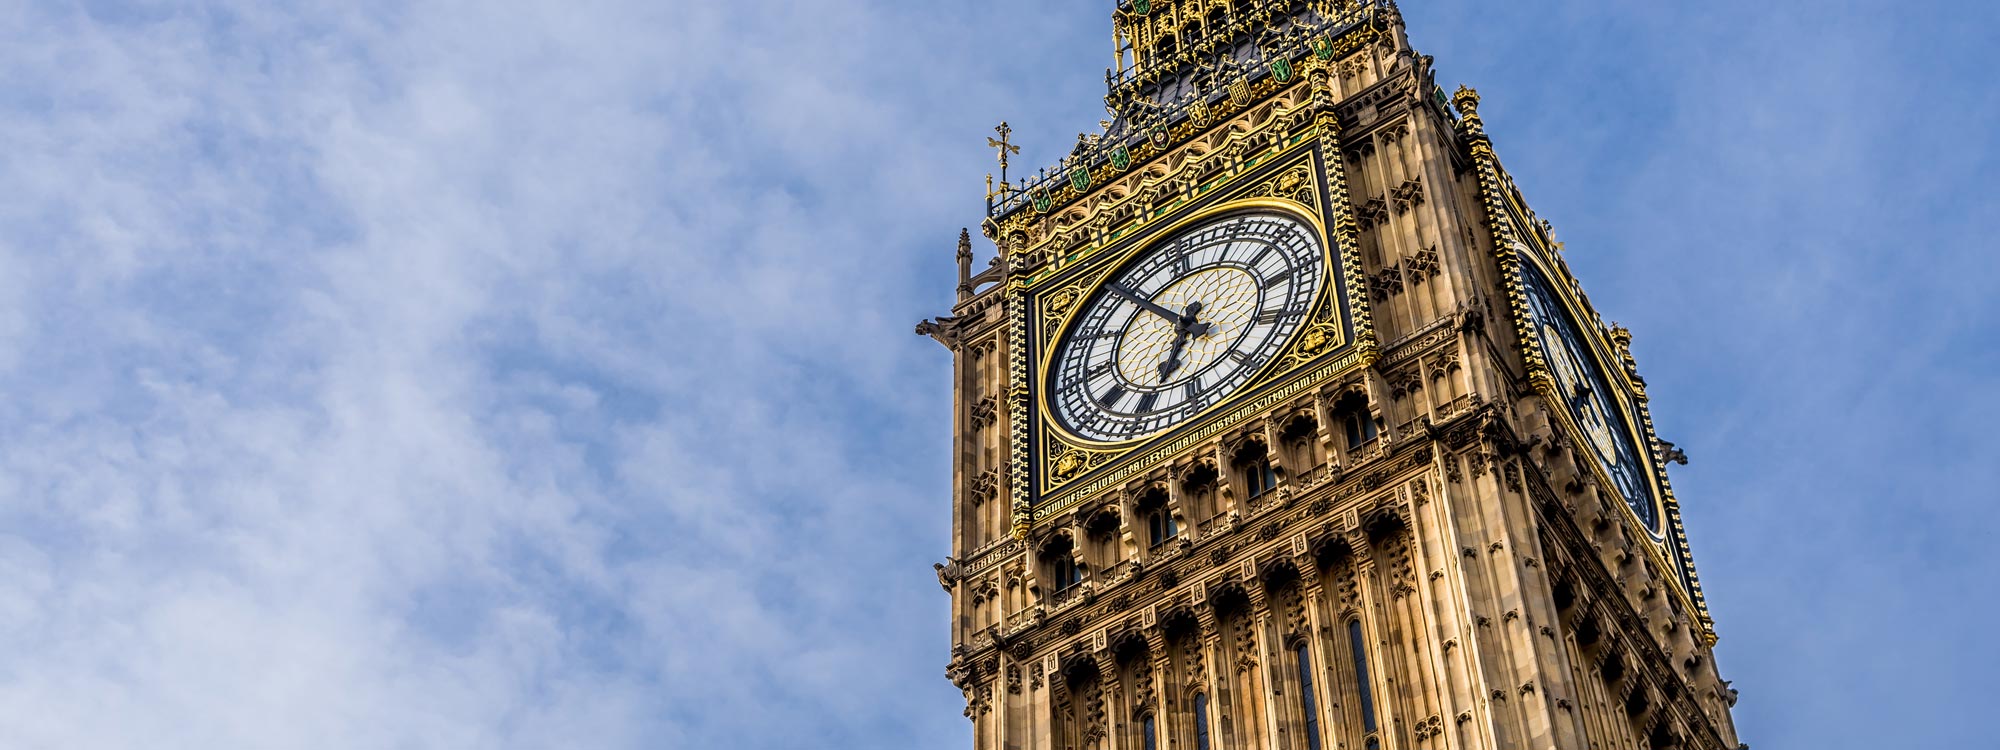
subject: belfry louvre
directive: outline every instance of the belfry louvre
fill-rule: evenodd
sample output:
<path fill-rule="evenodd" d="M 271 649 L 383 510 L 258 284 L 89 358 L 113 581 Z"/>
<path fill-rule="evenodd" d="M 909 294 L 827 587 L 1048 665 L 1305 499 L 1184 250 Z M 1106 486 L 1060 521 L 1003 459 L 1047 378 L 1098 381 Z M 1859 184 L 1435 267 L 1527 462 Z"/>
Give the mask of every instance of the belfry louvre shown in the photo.
<path fill-rule="evenodd" d="M 1550 226 L 1530 211 L 1483 129 L 1476 91 L 1441 89 L 1393 3 L 1316 0 L 1122 0 L 1113 12 L 1116 67 L 1107 73 L 1109 120 L 1057 166 L 1016 178 L 1010 128 L 996 129 L 1001 169 L 980 228 L 998 256 L 976 273 L 971 232 L 960 234 L 956 307 L 917 328 L 951 350 L 955 365 L 952 553 L 936 572 L 952 601 L 951 681 L 964 692 L 976 750 L 1441 750 L 1463 748 L 1737 748 L 1730 690 L 1711 658 L 1716 639 L 1665 467 L 1679 453 L 1656 437 L 1628 331 L 1601 319 L 1568 269 Z"/>

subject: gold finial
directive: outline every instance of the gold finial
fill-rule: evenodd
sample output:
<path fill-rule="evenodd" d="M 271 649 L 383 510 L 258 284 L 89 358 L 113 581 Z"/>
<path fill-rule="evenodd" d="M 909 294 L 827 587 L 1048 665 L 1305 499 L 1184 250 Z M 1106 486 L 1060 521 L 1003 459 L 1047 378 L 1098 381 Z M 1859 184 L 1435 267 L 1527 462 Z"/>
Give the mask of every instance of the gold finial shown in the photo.
<path fill-rule="evenodd" d="M 1012 144 L 1010 140 L 1012 129 L 1010 125 L 1004 121 L 994 129 L 1000 138 L 988 138 L 989 147 L 998 149 L 998 158 L 1001 169 L 1001 181 L 1004 186 L 1008 182 L 1007 173 L 1011 155 L 1017 155 L 1021 152 L 1019 147 Z"/>
<path fill-rule="evenodd" d="M 1454 105 L 1463 114 L 1472 115 L 1477 113 L 1477 109 L 1480 102 L 1480 97 L 1477 91 L 1469 86 L 1461 85 L 1453 96 Z"/>

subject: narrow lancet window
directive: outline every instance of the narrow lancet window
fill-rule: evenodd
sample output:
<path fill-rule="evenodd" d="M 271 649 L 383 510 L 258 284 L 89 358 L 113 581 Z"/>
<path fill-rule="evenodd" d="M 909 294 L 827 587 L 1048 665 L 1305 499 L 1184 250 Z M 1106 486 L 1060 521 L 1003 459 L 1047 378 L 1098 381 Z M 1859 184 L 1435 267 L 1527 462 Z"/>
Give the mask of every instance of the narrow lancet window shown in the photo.
<path fill-rule="evenodd" d="M 1364 731 L 1371 734 L 1377 731 L 1377 722 L 1372 697 L 1365 646 L 1361 625 L 1358 620 L 1349 621 L 1349 631 Z"/>
<path fill-rule="evenodd" d="M 1321 742 L 1315 696 L 1312 665 L 1308 645 L 1302 644 L 1297 647 L 1297 658 L 1301 691 L 1301 708 L 1303 715 L 1308 750 L 1321 750 Z"/>
<path fill-rule="evenodd" d="M 1155 716 L 1148 714 L 1143 721 L 1143 744 L 1144 750 L 1157 750 L 1157 730 Z"/>
<path fill-rule="evenodd" d="M 1195 738 L 1196 750 L 1211 750 L 1209 735 L 1208 700 L 1205 694 L 1196 694 L 1193 701 L 1195 717 Z"/>

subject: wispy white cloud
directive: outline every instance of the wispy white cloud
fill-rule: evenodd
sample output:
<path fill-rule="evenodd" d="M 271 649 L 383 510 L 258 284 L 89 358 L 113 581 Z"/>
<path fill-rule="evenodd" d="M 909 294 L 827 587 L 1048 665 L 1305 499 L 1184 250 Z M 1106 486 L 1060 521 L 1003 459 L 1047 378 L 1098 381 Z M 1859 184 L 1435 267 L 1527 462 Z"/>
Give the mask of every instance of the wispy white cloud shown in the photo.
<path fill-rule="evenodd" d="M 960 730 L 942 665 L 942 606 L 926 567 L 942 550 L 941 446 L 942 358 L 913 344 L 915 253 L 949 262 L 949 209 L 975 206 L 973 179 L 951 200 L 931 182 L 943 152 L 908 129 L 931 118 L 919 96 L 882 97 L 888 78 L 936 91 L 952 66 L 909 65 L 898 58 L 972 62 L 943 37 L 901 37 L 900 21 L 968 27 L 962 15 L 862 9 L 830 16 L 780 2 L 680 7 L 605 3 L 378 7 L 38 5 L 19 11 L 0 68 L 21 86 L 5 101 L 0 179 L 18 199 L 2 210 L 6 301 L 1 319 L 0 564 L 0 628 L 15 646 L 0 661 L 0 744 L 16 747 L 797 746 L 876 736 L 923 744 Z"/>
<path fill-rule="evenodd" d="M 0 591 L 0 744 L 9 747 L 888 747 L 966 744 L 955 691 L 943 682 L 944 606 L 927 567 L 946 547 L 946 361 L 908 325 L 948 304 L 955 228 L 977 220 L 984 129 L 1011 118 L 1037 162 L 1052 162 L 1097 114 L 1105 10 L 1052 0 L 992 9 L 916 3 L 586 3 L 35 3 L 0 13 L 0 190 Z M 1993 310 L 1973 294 L 1993 278 L 1972 228 L 1993 206 L 1962 199 L 1991 160 L 1991 96 L 1940 97 L 1973 37 L 1945 35 L 1927 57 L 1898 53 L 1940 20 L 1829 10 L 1812 44 L 1769 50 L 1789 32 L 1779 7 L 1735 25 L 1686 9 L 1448 2 L 1408 8 L 1420 47 L 1486 90 L 1504 155 L 1569 238 L 1601 305 L 1633 323 L 1670 437 L 1691 434 L 1698 467 L 1680 473 L 1703 563 L 1732 640 L 1724 668 L 1746 676 L 1746 728 L 1819 747 L 1832 740 L 1775 696 L 1841 667 L 1781 643 L 1799 620 L 1818 620 L 1822 641 L 1846 654 L 1879 635 L 1847 592 L 1798 584 L 1826 565 L 1866 591 L 1906 604 L 1993 565 L 1951 528 L 1975 517 L 1952 480 L 1982 471 L 1974 413 L 1990 410 L 1991 342 L 1974 335 Z M 1795 520 L 1803 485 L 1819 504 L 1784 566 L 1748 559 Z M 1834 481 L 1899 493 L 1905 526 L 1867 524 L 1874 501 Z M 1845 560 L 1864 543 L 1929 588 Z M 1822 160 L 1827 152 L 1869 152 L 1887 139 L 1927 158 Z M 1863 468 L 1874 457 L 1930 470 L 1901 486 Z M 1831 402 L 1892 429 L 1848 438 Z M 1843 106 L 1856 89 L 1897 92 L 1881 108 Z M 1548 23 L 1603 42 L 1551 47 Z M 1830 691 L 1794 704 L 1848 711 Z M 1953 116 L 1916 118 L 1923 101 Z M 1855 468 L 1821 473 L 1821 455 Z"/>

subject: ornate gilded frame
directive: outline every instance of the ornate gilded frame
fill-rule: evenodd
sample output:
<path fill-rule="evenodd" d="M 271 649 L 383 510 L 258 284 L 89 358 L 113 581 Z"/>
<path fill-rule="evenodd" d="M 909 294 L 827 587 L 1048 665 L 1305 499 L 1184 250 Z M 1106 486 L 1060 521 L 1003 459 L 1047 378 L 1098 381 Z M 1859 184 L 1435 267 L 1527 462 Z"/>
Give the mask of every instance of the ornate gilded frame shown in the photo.
<path fill-rule="evenodd" d="M 1017 418 L 1010 433 L 1012 509 L 1016 536 L 1119 485 L 1126 480 L 1201 447 L 1217 433 L 1242 422 L 1268 406 L 1372 364 L 1380 354 L 1359 258 L 1358 231 L 1341 158 L 1340 127 L 1333 111 L 1324 60 L 1309 56 L 1293 85 L 1257 92 L 1268 97 L 1260 106 L 1245 100 L 1231 113 L 1203 113 L 1207 130 L 1184 134 L 1190 139 L 1118 174 L 1091 180 L 1102 187 L 1043 217 L 1016 212 L 986 229 L 1020 265 L 1008 282 L 1009 402 Z M 1184 424 L 1148 438 L 1112 445 L 1079 440 L 1056 429 L 1039 395 L 1046 376 L 1047 358 L 1079 306 L 1113 270 L 1178 230 L 1249 207 L 1281 210 L 1309 221 L 1325 244 L 1329 282 L 1314 307 L 1313 318 L 1288 344 L 1287 352 L 1232 396 Z"/>

